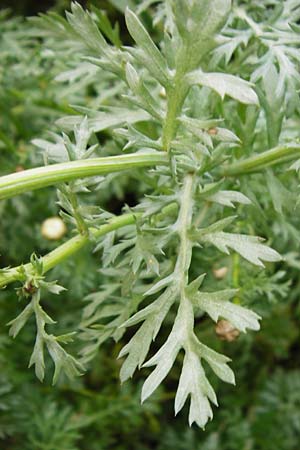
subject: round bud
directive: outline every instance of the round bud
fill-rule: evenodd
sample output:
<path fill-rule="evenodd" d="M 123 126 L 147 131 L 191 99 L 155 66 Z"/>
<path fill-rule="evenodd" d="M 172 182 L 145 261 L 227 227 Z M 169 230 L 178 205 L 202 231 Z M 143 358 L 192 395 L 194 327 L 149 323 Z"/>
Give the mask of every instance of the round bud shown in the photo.
<path fill-rule="evenodd" d="M 219 280 L 224 279 L 228 272 L 228 267 L 224 266 L 217 269 L 213 269 L 213 274 L 215 278 Z"/>
<path fill-rule="evenodd" d="M 43 237 L 49 240 L 58 240 L 62 238 L 65 234 L 67 230 L 66 226 L 63 221 L 60 217 L 54 216 L 56 217 L 51 217 L 45 220 L 42 224 L 41 229 L 41 233 Z"/>

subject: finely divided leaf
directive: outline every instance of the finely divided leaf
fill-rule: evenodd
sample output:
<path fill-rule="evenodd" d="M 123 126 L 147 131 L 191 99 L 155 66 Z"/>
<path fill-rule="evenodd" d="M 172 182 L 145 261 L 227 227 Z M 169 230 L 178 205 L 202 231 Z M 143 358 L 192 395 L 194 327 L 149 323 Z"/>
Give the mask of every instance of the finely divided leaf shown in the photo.
<path fill-rule="evenodd" d="M 146 380 L 143 386 L 142 390 L 142 394 L 141 398 L 143 402 L 153 393 L 167 375 L 172 367 L 179 351 L 181 347 L 181 342 L 180 335 L 175 332 L 171 332 L 166 342 L 161 348 L 148 362 L 144 364 L 145 368 L 156 364 L 156 367 Z"/>
<path fill-rule="evenodd" d="M 190 46 L 193 50 L 190 63 L 193 67 L 197 67 L 202 57 L 215 46 L 215 36 L 220 30 L 226 21 L 231 5 L 231 0 L 197 0 L 193 1 L 173 0 L 171 3 L 176 25 L 179 33 L 184 41 L 188 42 Z"/>
<path fill-rule="evenodd" d="M 246 204 L 251 204 L 251 200 L 243 194 L 239 192 L 235 191 L 233 191 L 221 190 L 208 197 L 207 200 L 213 202 L 226 206 L 230 207 L 235 208 L 235 207 L 234 203 L 238 203 L 248 205 Z"/>
<path fill-rule="evenodd" d="M 93 132 L 99 132 L 109 128 L 119 126 L 126 123 L 129 124 L 135 123 L 146 120 L 149 120 L 150 117 L 148 113 L 142 110 L 132 110 L 121 107 L 111 107 L 105 111 L 96 111 L 84 109 L 77 107 L 78 111 L 82 112 L 88 116 L 88 127 Z M 56 121 L 56 124 L 66 130 L 72 131 L 74 127 L 82 122 L 82 116 L 74 115 L 66 116 Z"/>
<path fill-rule="evenodd" d="M 193 299 L 195 305 L 205 312 L 216 322 L 221 317 L 229 321 L 234 327 L 243 332 L 249 329 L 257 331 L 260 327 L 259 320 L 262 318 L 254 312 L 246 308 L 228 301 L 230 299 L 238 292 L 234 289 L 230 289 L 210 293 L 206 292 L 199 292 Z"/>
<path fill-rule="evenodd" d="M 223 381 L 231 384 L 235 384 L 235 377 L 233 372 L 227 364 L 230 360 L 229 358 L 211 349 L 203 344 L 198 342 L 199 355 L 207 361 L 212 369 L 219 378 Z"/>
<path fill-rule="evenodd" d="M 163 56 L 151 38 L 149 34 L 143 25 L 135 14 L 127 8 L 125 17 L 128 30 L 135 41 L 140 47 L 144 52 L 147 58 L 146 61 L 146 67 L 151 74 L 164 86 L 168 86 L 170 82 L 166 62 Z"/>
<path fill-rule="evenodd" d="M 74 30 L 92 50 L 99 52 L 101 54 L 106 51 L 109 46 L 101 34 L 96 24 L 89 13 L 83 10 L 79 3 L 76 2 L 71 4 L 72 13 L 67 12 L 66 14 L 68 21 Z"/>
<path fill-rule="evenodd" d="M 125 96 L 127 99 L 132 102 L 137 106 L 145 110 L 157 120 L 162 121 L 162 112 L 159 105 L 151 94 L 134 68 L 130 63 L 127 63 L 126 68 L 126 78 L 128 82 L 130 88 L 136 97 Z"/>
<path fill-rule="evenodd" d="M 229 216 L 214 223 L 205 228 L 201 228 L 196 231 L 195 234 L 197 236 L 202 240 L 202 236 L 206 236 L 212 234 L 217 234 L 215 233 L 221 231 L 225 228 L 230 225 L 237 216 Z"/>
<path fill-rule="evenodd" d="M 247 260 L 252 263 L 259 266 L 264 267 L 263 261 L 272 262 L 280 261 L 282 259 L 278 252 L 261 243 L 263 239 L 255 236 L 251 236 L 240 234 L 235 234 L 222 232 L 205 234 L 201 237 L 201 241 L 210 243 L 226 254 L 229 254 L 229 248 L 233 249 Z"/>
<path fill-rule="evenodd" d="M 168 277 L 163 278 L 157 282 L 149 289 L 148 289 L 144 295 L 147 296 L 152 295 L 158 292 L 164 288 L 170 285 L 174 281 L 174 277 L 173 273 L 167 276 Z"/>
<path fill-rule="evenodd" d="M 144 362 L 150 347 L 151 343 L 153 339 L 153 325 L 151 320 L 146 320 L 139 329 L 136 333 L 131 339 L 128 344 L 125 345 L 119 354 L 119 358 L 128 355 L 121 368 L 120 373 L 120 378 L 122 383 L 133 376 L 133 374 L 138 367 L 139 369 Z"/>
<path fill-rule="evenodd" d="M 175 400 L 175 415 L 183 408 L 189 394 L 191 398 L 189 414 L 189 425 L 191 426 L 194 421 L 197 425 L 202 428 L 206 425 L 207 421 L 213 417 L 213 413 L 210 405 L 210 401 L 216 405 L 217 405 L 217 401 L 215 393 L 212 387 L 207 379 L 199 358 L 196 353 L 189 351 L 185 355 L 181 374 Z"/>
<path fill-rule="evenodd" d="M 31 303 L 29 303 L 18 316 L 7 324 L 8 325 L 10 326 L 9 333 L 9 335 L 15 338 L 26 323 L 33 313 L 33 308 Z"/>
<path fill-rule="evenodd" d="M 45 372 L 44 351 L 44 340 L 42 336 L 38 333 L 37 334 L 33 352 L 31 356 L 29 364 L 29 369 L 33 364 L 35 367 L 35 373 L 38 379 L 42 382 L 44 378 Z"/>
<path fill-rule="evenodd" d="M 258 99 L 256 94 L 252 87 L 252 84 L 238 77 L 229 74 L 219 73 L 205 73 L 200 70 L 197 70 L 187 75 L 187 80 L 190 85 L 199 84 L 210 88 L 216 91 L 220 95 L 222 99 L 227 95 L 243 103 L 248 104 L 258 104 Z"/>
<path fill-rule="evenodd" d="M 144 320 L 144 322 L 136 333 L 125 347 L 120 352 L 119 357 L 128 355 L 121 369 L 120 375 L 122 382 L 131 377 L 136 369 L 142 365 L 148 353 L 152 340 L 154 340 L 170 308 L 175 301 L 177 293 L 172 286 L 164 291 L 155 301 L 137 313 L 122 325 L 122 327 L 126 327 L 134 325 Z"/>
<path fill-rule="evenodd" d="M 62 371 L 70 378 L 81 375 L 84 370 L 84 368 L 81 363 L 68 353 L 66 351 L 57 341 L 58 338 L 51 335 L 47 337 L 46 342 L 47 348 L 52 359 L 54 363 L 55 367 L 53 378 L 53 385 L 57 382 L 59 376 Z"/>

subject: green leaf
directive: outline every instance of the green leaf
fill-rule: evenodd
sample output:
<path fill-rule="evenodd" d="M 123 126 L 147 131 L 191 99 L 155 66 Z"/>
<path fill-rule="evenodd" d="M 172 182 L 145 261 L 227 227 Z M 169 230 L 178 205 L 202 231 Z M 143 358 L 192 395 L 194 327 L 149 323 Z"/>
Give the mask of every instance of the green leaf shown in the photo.
<path fill-rule="evenodd" d="M 126 7 L 133 8 L 135 7 L 135 3 L 134 0 L 108 0 L 113 6 L 123 13 L 125 13 Z"/>
<path fill-rule="evenodd" d="M 127 27 L 131 35 L 135 41 L 140 47 L 143 51 L 146 58 L 142 58 L 148 71 L 153 75 L 156 80 L 166 87 L 170 84 L 169 76 L 166 62 L 164 58 L 161 53 L 152 40 L 149 34 L 136 15 L 131 11 L 127 7 L 125 16 Z M 134 55 L 138 58 L 139 54 L 135 52 Z"/>
<path fill-rule="evenodd" d="M 197 239 L 197 235 L 200 239 L 205 235 L 215 233 L 221 231 L 225 228 L 229 226 L 236 218 L 238 216 L 229 216 L 214 223 L 205 228 L 201 228 L 195 231 L 195 236 Z"/>
<path fill-rule="evenodd" d="M 144 367 L 148 367 L 156 364 L 156 367 L 146 380 L 143 385 L 141 397 L 142 403 L 153 393 L 167 375 L 172 367 L 179 351 L 181 347 L 181 336 L 176 332 L 171 332 L 166 342 L 154 356 L 148 361 L 144 365 Z"/>
<path fill-rule="evenodd" d="M 147 112 L 140 110 L 134 110 L 121 107 L 112 107 L 105 111 L 96 111 L 79 108 L 82 112 L 88 116 L 91 115 L 88 119 L 88 125 L 89 129 L 93 132 L 99 132 L 104 130 L 108 128 L 119 126 L 123 124 L 131 124 L 150 119 L 149 118 L 149 114 Z M 80 124 L 82 120 L 82 116 L 75 115 L 71 116 L 66 116 L 60 119 L 56 122 L 58 126 L 64 129 L 69 130 L 73 130 L 74 126 Z"/>
<path fill-rule="evenodd" d="M 123 324 L 124 327 L 132 326 L 146 319 L 151 318 L 151 316 L 154 316 L 153 328 L 156 329 L 155 324 L 157 322 L 160 324 L 171 306 L 175 302 L 177 295 L 177 289 L 172 286 L 166 289 L 157 299 L 141 310 L 139 311 Z M 158 331 L 154 334 L 154 338 Z M 150 295 L 148 290 L 147 295 Z M 165 279 L 160 281 L 167 280 Z"/>
<path fill-rule="evenodd" d="M 26 323 L 29 319 L 33 313 L 32 303 L 29 303 L 18 316 L 7 324 L 10 328 L 9 331 L 9 335 L 15 338 Z"/>
<path fill-rule="evenodd" d="M 136 71 L 133 66 L 129 63 L 127 63 L 126 68 L 126 77 L 129 85 L 131 89 L 136 96 L 138 101 L 135 101 L 135 104 L 145 110 L 156 119 L 161 122 L 163 114 L 160 109 L 159 105 L 152 96 L 144 84 L 141 78 Z M 130 100 L 132 97 L 126 97 Z"/>
<path fill-rule="evenodd" d="M 40 284 L 40 286 L 47 290 L 49 292 L 53 294 L 58 295 L 67 289 L 57 284 L 56 281 L 52 282 L 45 282 L 41 281 Z"/>
<path fill-rule="evenodd" d="M 112 284 L 104 285 L 102 286 L 102 290 L 94 293 L 88 294 L 90 295 L 86 296 L 84 300 L 89 303 L 84 309 L 83 312 L 83 319 L 88 319 L 94 315 L 97 309 L 101 306 L 103 302 L 110 299 L 111 295 L 120 287 L 119 284 L 110 283 Z"/>
<path fill-rule="evenodd" d="M 216 375 L 223 381 L 231 384 L 235 384 L 235 377 L 233 372 L 227 364 L 231 360 L 223 355 L 216 352 L 203 344 L 198 342 L 199 355 L 206 360 Z"/>
<path fill-rule="evenodd" d="M 128 355 L 122 366 L 120 372 L 120 378 L 122 383 L 128 379 L 132 377 L 136 369 L 141 367 L 145 360 L 151 344 L 153 339 L 153 325 L 151 320 L 146 320 L 139 329 L 136 333 L 131 339 L 123 348 L 118 357 L 120 358 Z"/>
<path fill-rule="evenodd" d="M 71 9 L 72 13 L 67 12 L 66 15 L 68 21 L 74 30 L 83 40 L 91 49 L 101 54 L 107 51 L 108 46 L 105 40 L 101 34 L 96 24 L 89 13 L 83 10 L 80 4 L 76 2 L 71 4 Z"/>
<path fill-rule="evenodd" d="M 152 235 L 148 235 L 138 232 L 135 246 L 132 253 L 132 269 L 134 274 L 136 274 L 141 266 L 142 262 L 145 262 L 148 273 L 153 273 L 159 276 L 159 264 L 154 254 L 155 253 L 162 253 L 162 250 L 157 246 L 153 244 L 155 240 Z"/>
<path fill-rule="evenodd" d="M 144 295 L 146 296 L 152 295 L 158 292 L 164 288 L 170 285 L 174 280 L 174 276 L 175 275 L 171 274 L 166 277 L 162 279 L 157 282 L 149 289 L 148 289 Z"/>
<path fill-rule="evenodd" d="M 189 298 L 191 298 L 197 293 L 203 282 L 206 275 L 207 274 L 202 274 L 194 280 L 188 285 L 186 289 L 186 293 Z"/>
<path fill-rule="evenodd" d="M 277 252 L 266 245 L 262 244 L 263 239 L 255 236 L 251 236 L 240 234 L 236 234 L 221 232 L 214 233 L 204 234 L 201 238 L 201 242 L 207 242 L 213 245 L 223 252 L 229 254 L 228 248 L 231 248 L 242 256 L 247 260 L 252 263 L 259 266 L 264 267 L 263 261 L 272 262 L 282 261 L 282 257 Z"/>
<path fill-rule="evenodd" d="M 214 67 L 218 66 L 220 63 L 224 61 L 225 65 L 228 65 L 234 53 L 239 47 L 243 46 L 247 46 L 248 43 L 251 37 L 251 31 L 247 30 L 244 31 L 239 29 L 240 33 L 236 36 L 221 36 L 220 41 L 221 39 L 221 44 L 213 50 L 212 55 L 211 65 Z"/>
<path fill-rule="evenodd" d="M 279 214 L 283 214 L 283 207 L 287 208 L 290 206 L 291 209 L 294 208 L 296 200 L 296 195 L 294 196 L 291 192 L 287 190 L 281 182 L 280 179 L 275 176 L 271 170 L 267 170 L 266 177 L 267 184 L 269 192 L 271 196 L 272 201 L 275 211 L 279 213 Z"/>
<path fill-rule="evenodd" d="M 126 327 L 134 325 L 144 320 L 144 322 L 129 342 L 120 352 L 119 357 L 127 355 L 127 358 L 123 364 L 120 375 L 122 382 L 132 376 L 137 367 L 141 367 L 148 353 L 151 343 L 157 335 L 163 322 L 173 303 L 176 301 L 177 295 L 176 289 L 172 286 L 164 291 L 156 300 L 134 315 L 121 326 Z"/>
<path fill-rule="evenodd" d="M 221 29 L 225 23 L 231 7 L 231 0 L 195 0 L 191 1 L 181 0 L 172 0 L 171 3 L 178 31 L 184 41 L 189 44 L 192 50 L 192 64 L 195 68 L 203 56 L 215 46 L 215 36 Z"/>
<path fill-rule="evenodd" d="M 45 342 L 50 355 L 54 363 L 55 369 L 53 377 L 53 384 L 56 383 L 61 372 L 62 371 L 70 378 L 81 375 L 84 370 L 84 366 L 72 356 L 64 350 L 62 346 L 59 344 L 54 336 L 48 336 Z"/>
<path fill-rule="evenodd" d="M 30 359 L 29 366 L 30 368 L 33 364 L 35 367 L 35 373 L 38 379 L 42 382 L 44 378 L 45 372 L 44 351 L 44 340 L 43 336 L 39 333 L 37 333 L 34 349 Z"/>
<path fill-rule="evenodd" d="M 123 138 L 127 140 L 124 150 L 134 147 L 139 149 L 142 148 L 152 148 L 159 151 L 163 150 L 160 139 L 156 140 L 151 139 L 147 136 L 139 131 L 135 128 L 129 124 L 128 129 L 122 128 L 114 130 L 114 134 Z"/>
<path fill-rule="evenodd" d="M 213 418 L 213 413 L 210 405 L 210 401 L 216 405 L 217 405 L 217 401 L 215 393 L 212 387 L 207 379 L 199 358 L 196 353 L 189 351 L 185 355 L 181 374 L 175 400 L 175 415 L 183 408 L 189 394 L 191 398 L 189 413 L 189 425 L 191 426 L 194 421 L 199 427 L 204 428 L 208 420 Z"/>
<path fill-rule="evenodd" d="M 121 47 L 122 43 L 120 39 L 120 34 L 119 25 L 117 22 L 113 27 L 108 18 L 106 14 L 107 13 L 100 10 L 93 5 L 91 5 L 91 9 L 92 11 L 96 16 L 97 17 L 99 26 L 101 30 L 108 39 L 117 47 Z"/>
<path fill-rule="evenodd" d="M 243 194 L 239 192 L 235 191 L 231 191 L 221 190 L 206 198 L 208 201 L 217 203 L 226 206 L 230 207 L 235 208 L 235 207 L 234 203 L 238 203 L 247 205 L 252 203 L 250 199 Z"/>
<path fill-rule="evenodd" d="M 226 290 L 208 293 L 209 292 L 198 292 L 193 299 L 195 305 L 205 312 L 216 322 L 221 317 L 229 321 L 234 327 L 245 333 L 247 328 L 255 331 L 259 330 L 260 326 L 259 321 L 262 318 L 254 312 L 246 308 L 228 301 L 230 299 L 235 296 L 238 291 L 233 289 Z"/>
<path fill-rule="evenodd" d="M 198 70 L 188 74 L 186 77 L 190 85 L 200 84 L 199 85 L 208 87 L 216 91 L 220 95 L 223 100 L 226 94 L 242 103 L 258 105 L 258 99 L 256 94 L 253 88 L 253 84 L 242 79 L 236 76 L 231 75 L 222 73 L 205 73 L 200 70 Z"/>
<path fill-rule="evenodd" d="M 216 128 L 220 123 L 224 122 L 223 119 L 214 119 L 202 120 L 185 116 L 182 116 L 178 118 L 179 121 L 186 126 L 186 128 L 197 135 L 198 130 L 208 130 L 214 128 Z"/>

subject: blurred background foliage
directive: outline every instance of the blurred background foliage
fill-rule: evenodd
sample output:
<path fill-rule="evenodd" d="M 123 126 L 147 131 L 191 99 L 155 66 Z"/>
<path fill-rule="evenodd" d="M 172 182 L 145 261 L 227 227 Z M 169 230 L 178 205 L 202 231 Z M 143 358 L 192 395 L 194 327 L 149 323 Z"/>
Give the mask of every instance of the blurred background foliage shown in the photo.
<path fill-rule="evenodd" d="M 295 246 L 286 238 L 288 278 L 283 271 L 281 280 L 259 273 L 252 283 L 247 285 L 249 266 L 240 275 L 242 285 L 245 277 L 245 295 L 249 295 L 257 311 L 264 316 L 261 333 L 251 333 L 232 342 L 220 341 L 210 323 L 203 322 L 201 333 L 206 342 L 233 358 L 238 388 L 214 382 L 221 406 L 205 431 L 187 427 L 185 413 L 174 419 L 173 400 L 180 368 L 178 363 L 160 390 L 141 407 L 140 402 L 140 384 L 139 375 L 121 387 L 119 380 L 120 363 L 117 357 L 121 344 L 107 343 L 101 348 L 88 373 L 83 377 L 72 382 L 61 380 L 57 387 L 52 387 L 50 378 L 43 385 L 36 379 L 32 370 L 27 370 L 28 360 L 27 346 L 31 347 L 34 334 L 28 326 L 22 333 L 22 338 L 15 341 L 8 337 L 5 324 L 17 314 L 14 287 L 0 293 L 0 448 L 4 450 L 123 450 L 127 449 L 192 450 L 298 450 L 300 441 L 300 306 L 299 261 Z M 35 37 L 31 31 L 31 25 L 23 18 L 51 8 L 60 13 L 71 4 L 66 0 L 1 0 L 0 23 L 0 173 L 4 174 L 42 163 L 42 158 L 30 141 L 57 129 L 56 120 L 69 113 L 75 114 L 71 104 L 91 106 L 106 102 L 102 92 L 107 80 L 98 80 L 99 72 L 86 77 L 69 74 L 74 82 L 68 84 L 56 77 L 61 73 L 69 71 L 81 55 L 66 55 L 64 47 L 51 39 Z M 38 254 L 43 254 L 53 249 L 61 241 L 51 242 L 41 235 L 41 225 L 45 219 L 58 214 L 55 189 L 47 189 L 0 203 L 0 267 L 13 266 L 28 259 L 33 250 Z M 57 298 L 47 298 L 45 304 L 53 317 L 60 317 L 60 327 L 71 330 L 79 321 L 83 296 L 98 289 L 101 282 L 99 257 L 87 249 L 56 269 L 50 275 L 69 290 Z M 123 174 L 117 185 L 113 184 L 106 197 L 99 198 L 98 202 L 113 212 L 118 212 L 124 204 L 134 204 L 138 188 L 129 183 Z M 123 43 L 128 40 L 121 11 L 129 1 L 94 1 L 79 2 L 88 6 L 92 3 L 107 11 L 113 22 L 119 21 Z M 220 290 L 224 281 L 219 275 L 210 272 L 208 276 Z M 108 136 L 101 132 L 98 137 L 100 142 L 106 142 Z M 299 243 L 299 232 L 295 230 L 296 237 Z M 217 269 L 225 264 L 220 260 Z M 164 342 L 163 332 L 159 339 Z"/>

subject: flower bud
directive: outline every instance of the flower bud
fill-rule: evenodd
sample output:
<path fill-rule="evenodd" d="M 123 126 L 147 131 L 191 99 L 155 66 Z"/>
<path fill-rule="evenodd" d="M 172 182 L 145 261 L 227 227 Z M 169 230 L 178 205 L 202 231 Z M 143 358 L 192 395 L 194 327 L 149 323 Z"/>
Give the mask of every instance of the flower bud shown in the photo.
<path fill-rule="evenodd" d="M 49 240 L 58 240 L 62 238 L 65 234 L 67 230 L 66 226 L 63 221 L 60 217 L 54 216 L 56 217 L 51 217 L 45 220 L 42 224 L 41 229 L 41 233 L 43 237 Z"/>

